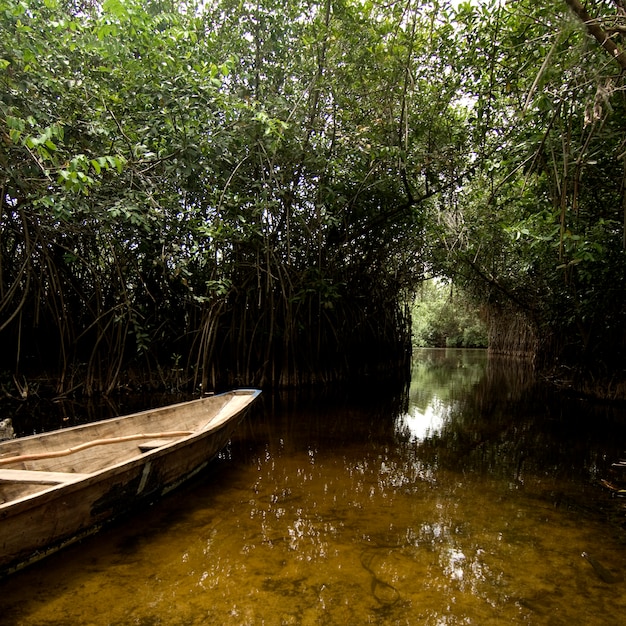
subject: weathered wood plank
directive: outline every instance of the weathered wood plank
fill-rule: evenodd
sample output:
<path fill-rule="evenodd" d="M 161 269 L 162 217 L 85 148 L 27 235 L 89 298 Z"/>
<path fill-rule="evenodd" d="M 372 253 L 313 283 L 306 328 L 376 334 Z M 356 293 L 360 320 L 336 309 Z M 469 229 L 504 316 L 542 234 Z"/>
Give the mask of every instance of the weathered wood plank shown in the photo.
<path fill-rule="evenodd" d="M 0 469 L 0 481 L 20 482 L 31 483 L 51 484 L 69 482 L 86 478 L 89 474 L 70 472 L 54 472 L 30 470 L 8 469 Z"/>
<path fill-rule="evenodd" d="M 154 439 L 144 442 L 140 443 L 138 446 L 142 452 L 147 452 L 173 443 L 178 439 Z"/>
<path fill-rule="evenodd" d="M 159 438 L 165 438 L 174 436 L 179 437 L 192 435 L 194 431 L 169 431 L 158 433 L 140 433 L 116 437 L 112 437 L 103 439 L 97 439 L 82 443 L 78 445 L 61 450 L 50 451 L 39 453 L 18 455 L 18 456 L 0 458 L 0 465 L 9 464 L 19 462 L 47 459 L 65 456 L 96 446 L 108 445 L 148 438 L 154 439 Z"/>

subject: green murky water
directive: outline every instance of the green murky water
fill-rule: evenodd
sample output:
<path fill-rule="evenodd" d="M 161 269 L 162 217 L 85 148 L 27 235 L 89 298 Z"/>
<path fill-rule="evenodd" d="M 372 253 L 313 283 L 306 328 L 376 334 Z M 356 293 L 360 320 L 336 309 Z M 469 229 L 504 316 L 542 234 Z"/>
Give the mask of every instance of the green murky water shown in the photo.
<path fill-rule="evenodd" d="M 410 389 L 381 389 L 296 399 L 265 396 L 209 473 L 143 512 L 0 583 L 0 624 L 171 625 L 390 624 L 443 625 L 536 624 L 623 624 L 626 613 L 626 546 L 623 526 L 626 514 L 619 501 L 598 485 L 626 448 L 626 421 L 614 410 L 539 392 L 525 368 L 511 363 L 488 362 L 483 352 L 437 351 L 420 353 Z"/>

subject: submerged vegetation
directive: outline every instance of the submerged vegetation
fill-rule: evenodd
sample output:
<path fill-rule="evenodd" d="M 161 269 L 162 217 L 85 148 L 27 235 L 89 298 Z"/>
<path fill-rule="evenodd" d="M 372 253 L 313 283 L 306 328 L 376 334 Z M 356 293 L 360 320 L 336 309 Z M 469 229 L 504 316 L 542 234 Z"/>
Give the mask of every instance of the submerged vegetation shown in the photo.
<path fill-rule="evenodd" d="M 108 393 L 121 387 L 210 388 L 227 385 L 292 385 L 405 372 L 411 356 L 411 305 L 425 278 L 436 275 L 451 281 L 492 320 L 521 319 L 532 339 L 519 347 L 545 363 L 585 364 L 594 375 L 621 376 L 626 348 L 625 222 L 626 208 L 626 142 L 624 89 L 626 9 L 621 0 L 581 4 L 576 0 L 497 2 L 289 0 L 187 2 L 183 0 L 0 0 L 0 365 L 9 386 L 27 390 L 34 379 L 53 381 L 56 392 Z M 445 342 L 470 344 L 459 328 Z"/>

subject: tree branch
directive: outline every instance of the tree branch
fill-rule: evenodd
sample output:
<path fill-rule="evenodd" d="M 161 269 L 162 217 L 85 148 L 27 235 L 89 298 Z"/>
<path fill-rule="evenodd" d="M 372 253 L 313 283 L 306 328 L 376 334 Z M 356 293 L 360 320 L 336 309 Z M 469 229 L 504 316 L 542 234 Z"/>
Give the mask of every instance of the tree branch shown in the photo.
<path fill-rule="evenodd" d="M 591 17 L 586 9 L 579 0 L 564 0 L 576 15 L 585 25 L 588 31 L 604 49 L 619 65 L 622 71 L 626 70 L 626 53 L 611 39 L 609 35 L 601 26 L 598 20 Z"/>

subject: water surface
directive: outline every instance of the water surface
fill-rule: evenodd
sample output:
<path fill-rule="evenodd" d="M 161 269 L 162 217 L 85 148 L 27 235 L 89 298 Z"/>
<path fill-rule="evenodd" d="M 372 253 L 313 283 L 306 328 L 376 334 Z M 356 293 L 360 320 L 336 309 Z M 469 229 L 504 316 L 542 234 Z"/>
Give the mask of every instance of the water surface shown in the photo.
<path fill-rule="evenodd" d="M 380 624 L 475 625 L 502 624 L 622 624 L 626 612 L 624 508 L 599 482 L 604 478 L 616 479 L 609 467 L 626 449 L 626 429 L 619 410 L 542 391 L 522 364 L 487 360 L 484 351 L 423 351 L 417 358 L 410 387 L 381 388 L 281 397 L 265 393 L 230 445 L 206 474 L 151 508 L 0 583 L 0 622 L 9 624 L 178 625 Z"/>

